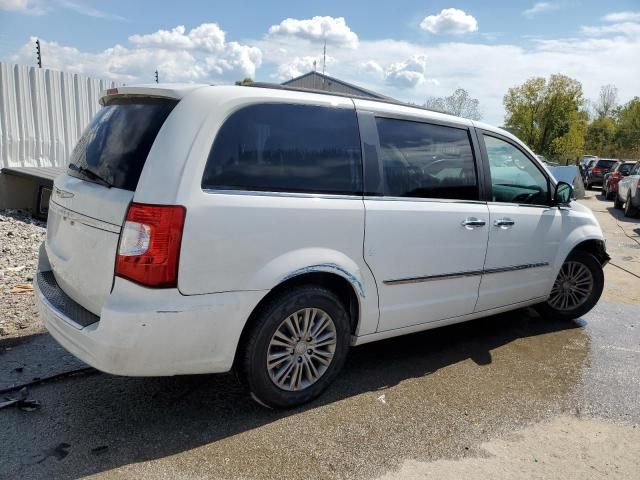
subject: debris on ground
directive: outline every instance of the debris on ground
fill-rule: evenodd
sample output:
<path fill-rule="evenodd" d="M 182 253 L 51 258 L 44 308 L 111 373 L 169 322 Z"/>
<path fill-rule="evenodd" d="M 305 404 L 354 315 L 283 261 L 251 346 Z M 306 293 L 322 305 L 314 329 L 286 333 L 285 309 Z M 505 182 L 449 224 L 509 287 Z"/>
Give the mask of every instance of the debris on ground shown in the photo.
<path fill-rule="evenodd" d="M 33 286 L 30 284 L 16 284 L 10 291 L 11 294 L 19 294 L 32 293 L 33 291 Z"/>
<path fill-rule="evenodd" d="M 26 213 L 18 210 L 8 209 L 0 209 L 0 313 L 0 338 L 7 337 L 24 336 L 45 331 L 38 320 L 37 310 L 34 303 L 32 283 L 37 264 L 39 249 L 41 244 L 45 237 L 45 223 L 32 218 Z"/>
<path fill-rule="evenodd" d="M 41 405 L 39 401 L 35 400 L 27 399 L 28 391 L 26 387 L 20 389 L 14 397 L 7 397 L 4 401 L 0 401 L 0 409 L 6 408 L 11 406 L 15 406 L 19 409 L 23 411 L 30 412 L 39 409 Z"/>

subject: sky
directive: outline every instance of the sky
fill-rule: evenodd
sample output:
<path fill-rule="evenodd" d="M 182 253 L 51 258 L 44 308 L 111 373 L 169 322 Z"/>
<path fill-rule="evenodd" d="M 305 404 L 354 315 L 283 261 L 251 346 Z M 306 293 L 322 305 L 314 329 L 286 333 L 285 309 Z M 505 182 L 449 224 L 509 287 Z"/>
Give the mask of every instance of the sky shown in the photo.
<path fill-rule="evenodd" d="M 640 0 L 456 1 L 341 1 L 303 2 L 299 1 L 187 0 L 180 1 L 0 0 L 0 61 L 35 65 L 35 38 L 40 39 L 44 67 L 110 79 L 128 84 L 152 82 L 156 68 L 162 82 L 230 83 L 248 76 L 258 81 L 278 83 L 312 70 L 315 62 L 321 72 L 325 41 L 327 74 L 404 101 L 423 103 L 428 97 L 449 95 L 460 86 L 479 99 L 484 121 L 499 125 L 505 120 L 502 99 L 507 90 L 532 77 L 562 73 L 581 81 L 586 99 L 595 99 L 602 84 L 616 84 L 621 103 L 640 95 Z"/>

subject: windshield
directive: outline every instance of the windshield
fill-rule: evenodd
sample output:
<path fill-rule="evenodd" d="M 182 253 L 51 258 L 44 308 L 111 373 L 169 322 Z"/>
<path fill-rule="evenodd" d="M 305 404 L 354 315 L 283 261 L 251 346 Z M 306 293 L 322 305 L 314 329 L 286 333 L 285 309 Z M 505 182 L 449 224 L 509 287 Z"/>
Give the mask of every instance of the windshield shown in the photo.
<path fill-rule="evenodd" d="M 626 163 L 628 164 L 623 164 L 619 166 L 618 170 L 621 174 L 626 175 L 628 175 L 633 167 L 635 165 L 632 163 Z"/>
<path fill-rule="evenodd" d="M 68 174 L 73 176 L 112 187 L 135 191 L 141 173 L 152 145 L 162 125 L 177 102 L 169 99 L 139 98 L 135 99 L 115 98 L 97 113 L 79 140 L 72 154 Z"/>

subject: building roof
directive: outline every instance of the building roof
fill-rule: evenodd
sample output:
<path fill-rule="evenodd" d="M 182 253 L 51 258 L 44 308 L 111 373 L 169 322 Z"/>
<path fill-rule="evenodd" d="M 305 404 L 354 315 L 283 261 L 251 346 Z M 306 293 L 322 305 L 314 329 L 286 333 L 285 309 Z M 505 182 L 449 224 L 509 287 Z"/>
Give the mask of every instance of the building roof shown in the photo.
<path fill-rule="evenodd" d="M 360 96 L 384 100 L 395 100 L 395 99 L 347 82 L 315 71 L 310 72 L 286 81 L 281 85 L 290 86 L 298 86 L 313 89 L 322 89 L 330 92 L 333 91 L 344 93 L 354 93 Z M 339 86 L 336 90 L 335 86 Z M 327 89 L 326 85 L 330 86 Z"/>

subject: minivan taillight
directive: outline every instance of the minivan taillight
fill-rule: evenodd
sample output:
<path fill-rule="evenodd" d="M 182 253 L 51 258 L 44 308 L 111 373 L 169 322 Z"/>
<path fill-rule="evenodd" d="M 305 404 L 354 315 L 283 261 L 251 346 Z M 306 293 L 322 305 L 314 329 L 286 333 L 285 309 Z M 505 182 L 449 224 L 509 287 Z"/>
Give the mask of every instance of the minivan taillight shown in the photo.
<path fill-rule="evenodd" d="M 601 168 L 599 167 L 595 167 L 592 169 L 592 173 L 595 174 L 601 174 L 602 172 Z"/>
<path fill-rule="evenodd" d="M 177 287 L 178 265 L 186 208 L 182 206 L 150 205 L 146 204 L 132 203 L 128 209 L 126 219 L 122 230 L 116 264 L 116 275 L 148 287 L 161 288 Z"/>

